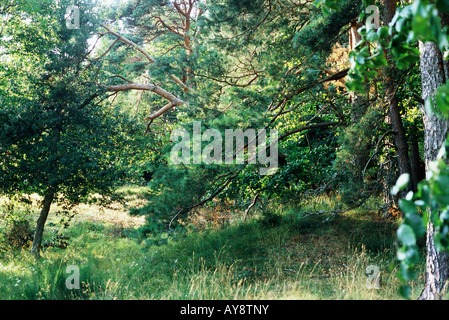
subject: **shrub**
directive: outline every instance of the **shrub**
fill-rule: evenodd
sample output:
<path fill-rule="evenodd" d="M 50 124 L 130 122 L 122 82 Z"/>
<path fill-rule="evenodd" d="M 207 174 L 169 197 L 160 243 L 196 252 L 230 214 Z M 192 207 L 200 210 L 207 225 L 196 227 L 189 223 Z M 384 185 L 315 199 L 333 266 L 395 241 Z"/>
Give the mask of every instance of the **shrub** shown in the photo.
<path fill-rule="evenodd" d="M 9 249 L 19 249 L 27 247 L 33 239 L 34 233 L 33 229 L 28 218 L 31 214 L 31 210 L 29 206 L 31 203 L 29 199 L 10 199 L 7 203 L 1 206 L 0 210 L 2 213 L 2 218 L 4 222 L 4 228 L 0 237 L 0 251 L 5 251 Z"/>
<path fill-rule="evenodd" d="M 14 249 L 20 249 L 28 246 L 33 239 L 33 231 L 28 220 L 22 219 L 18 220 L 12 220 L 10 226 L 6 231 L 6 244 L 10 247 Z"/>
<path fill-rule="evenodd" d="M 283 222 L 283 218 L 279 213 L 275 212 L 272 211 L 274 210 L 264 208 L 262 211 L 262 217 L 260 220 L 261 225 L 265 228 L 271 228 L 279 226 Z"/>

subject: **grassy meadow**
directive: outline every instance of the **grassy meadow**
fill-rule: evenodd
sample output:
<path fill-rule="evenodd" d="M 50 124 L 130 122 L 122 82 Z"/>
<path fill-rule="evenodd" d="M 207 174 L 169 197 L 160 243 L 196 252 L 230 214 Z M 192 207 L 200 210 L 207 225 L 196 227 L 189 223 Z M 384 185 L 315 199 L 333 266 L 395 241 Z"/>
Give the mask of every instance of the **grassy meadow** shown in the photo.
<path fill-rule="evenodd" d="M 90 299 L 97 300 L 163 299 L 182 300 L 209 299 L 287 299 L 291 300 L 310 299 L 326 299 L 382 300 L 401 299 L 398 290 L 400 284 L 397 275 L 395 234 L 398 222 L 381 216 L 365 208 L 337 214 L 324 212 L 318 215 L 309 215 L 304 212 L 328 211 L 335 201 L 324 197 L 303 204 L 301 208 L 279 208 L 267 213 L 256 211 L 244 222 L 241 213 L 234 213 L 227 224 L 215 224 L 209 217 L 201 217 L 201 211 L 189 224 L 188 231 L 169 235 L 163 234 L 153 238 L 143 238 L 137 230 L 144 222 L 144 217 L 129 217 L 129 209 L 142 204 L 144 188 L 128 187 L 120 191 L 125 195 L 126 205 L 118 202 L 104 208 L 94 205 L 84 205 L 77 208 L 78 213 L 70 219 L 58 213 L 63 208 L 53 207 L 45 231 L 45 249 L 40 260 L 35 260 L 29 253 L 29 248 L 13 248 L 8 237 L 11 227 L 8 218 L 11 212 L 34 225 L 38 208 L 33 203 L 27 208 L 11 208 L 7 199 L 1 199 L 0 246 L 0 299 Z M 66 272 L 68 266 L 78 266 L 80 274 L 80 289 L 67 289 L 66 281 L 70 274 Z M 380 287 L 371 287 L 372 269 L 380 272 Z M 422 275 L 412 287 L 411 297 L 418 296 L 423 280 Z"/>

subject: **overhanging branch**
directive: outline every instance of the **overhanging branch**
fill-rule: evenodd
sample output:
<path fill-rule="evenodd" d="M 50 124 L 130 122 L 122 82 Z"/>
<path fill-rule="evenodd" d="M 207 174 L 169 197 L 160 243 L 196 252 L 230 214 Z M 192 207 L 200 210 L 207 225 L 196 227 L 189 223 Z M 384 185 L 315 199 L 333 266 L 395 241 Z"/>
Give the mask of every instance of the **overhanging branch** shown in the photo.
<path fill-rule="evenodd" d="M 108 32 L 109 33 L 113 35 L 118 39 L 124 43 L 130 45 L 143 55 L 146 57 L 149 62 L 154 63 L 157 61 L 142 48 L 132 41 L 126 38 L 115 32 L 109 28 L 105 25 L 102 24 L 101 26 L 107 30 Z"/>
<path fill-rule="evenodd" d="M 117 85 L 101 85 L 109 91 L 120 92 L 132 90 L 152 91 L 162 97 L 169 101 L 169 103 L 151 115 L 145 118 L 145 120 L 150 121 L 148 125 L 146 133 L 147 133 L 153 120 L 159 117 L 169 110 L 176 106 L 185 104 L 185 102 L 173 94 L 154 84 L 149 83 L 145 84 L 140 84 L 134 83 L 122 76 L 116 75 L 129 83 L 125 84 Z M 156 61 L 149 53 L 132 41 L 113 31 L 105 25 L 101 26 L 106 29 L 108 34 L 115 35 L 116 39 L 112 45 L 108 49 L 100 58 L 107 54 L 116 42 L 120 41 L 126 44 L 130 45 L 146 58 L 151 63 L 155 63 Z M 173 80 L 182 88 L 184 92 L 193 91 L 174 75 L 170 75 Z"/>

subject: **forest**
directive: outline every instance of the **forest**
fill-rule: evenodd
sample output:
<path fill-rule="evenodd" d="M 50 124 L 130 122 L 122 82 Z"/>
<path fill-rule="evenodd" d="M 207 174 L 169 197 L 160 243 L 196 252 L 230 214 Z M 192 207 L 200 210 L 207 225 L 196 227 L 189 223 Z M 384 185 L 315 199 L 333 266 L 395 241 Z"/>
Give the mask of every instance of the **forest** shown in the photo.
<path fill-rule="evenodd" d="M 449 0 L 0 0 L 0 300 L 444 300 L 448 298 L 449 270 L 449 81 Z M 266 305 L 254 305 L 253 311 L 267 312 Z"/>

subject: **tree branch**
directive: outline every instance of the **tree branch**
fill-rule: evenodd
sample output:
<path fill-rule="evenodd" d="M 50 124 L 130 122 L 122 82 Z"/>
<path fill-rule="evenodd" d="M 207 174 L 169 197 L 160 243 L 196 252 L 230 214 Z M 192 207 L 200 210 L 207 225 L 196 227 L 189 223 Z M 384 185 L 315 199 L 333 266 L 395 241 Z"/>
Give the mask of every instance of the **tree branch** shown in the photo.
<path fill-rule="evenodd" d="M 213 199 L 225 189 L 233 179 L 235 179 L 238 175 L 243 169 L 240 169 L 235 172 L 232 176 L 227 179 L 223 185 L 214 192 L 213 192 L 211 196 L 208 197 L 204 200 L 189 207 L 184 207 L 180 208 L 173 218 L 171 220 L 168 226 L 169 229 L 171 229 L 171 225 L 182 212 L 187 212 L 212 200 Z"/>
<path fill-rule="evenodd" d="M 149 116 L 144 119 L 145 121 L 153 120 L 159 117 L 169 110 L 176 106 L 184 104 L 183 100 L 175 99 L 168 104 L 163 107 L 156 112 Z"/>
<path fill-rule="evenodd" d="M 304 126 L 300 128 L 295 129 L 279 136 L 278 141 L 282 140 L 291 135 L 307 130 L 323 127 L 332 126 L 339 126 L 346 125 L 346 123 L 342 122 L 324 122 L 326 123 L 321 123 L 310 125 Z"/>
<path fill-rule="evenodd" d="M 289 136 L 303 131 L 322 127 L 333 126 L 342 126 L 347 124 L 344 122 L 326 122 L 324 123 L 320 123 L 311 125 L 307 125 L 300 128 L 295 129 L 279 136 L 275 141 L 271 142 L 269 146 L 267 146 L 262 150 L 261 150 L 257 153 L 266 152 L 267 148 L 268 150 L 277 143 L 282 140 Z M 257 155 L 256 153 L 252 158 L 248 160 L 249 163 L 255 159 Z"/>
<path fill-rule="evenodd" d="M 171 74 L 170 76 L 173 80 L 176 83 L 182 88 L 185 93 L 189 92 L 193 92 L 194 93 L 195 91 L 189 87 L 178 78 L 175 75 Z"/>
<path fill-rule="evenodd" d="M 133 47 L 139 52 L 146 57 L 149 62 L 154 63 L 157 61 L 143 49 L 135 43 L 132 41 L 128 39 L 113 31 L 105 25 L 102 24 L 101 26 L 107 30 L 108 32 L 109 33 L 113 35 L 122 42 L 132 46 Z"/>
<path fill-rule="evenodd" d="M 169 101 L 169 103 L 151 115 L 144 119 L 150 121 L 147 127 L 146 134 L 149 130 L 149 127 L 154 119 L 159 117 L 172 108 L 179 105 L 185 104 L 185 102 L 169 92 L 154 84 L 149 83 L 145 84 L 137 84 L 121 76 L 115 75 L 128 82 L 127 84 L 117 85 L 103 85 L 103 87 L 110 91 L 119 92 L 133 90 L 151 91 L 155 93 Z M 104 28 L 111 34 L 117 38 L 114 42 L 101 57 L 102 57 L 110 51 L 112 47 L 118 40 L 135 48 L 140 53 L 147 58 L 150 63 L 156 63 L 155 59 L 142 48 L 132 41 L 113 31 L 105 25 L 100 25 Z M 192 90 L 173 75 L 171 75 L 172 79 L 186 92 Z"/>
<path fill-rule="evenodd" d="M 257 202 L 257 201 L 259 198 L 260 194 L 258 193 L 257 193 L 249 207 L 245 210 L 244 215 L 244 221 L 246 221 L 247 216 L 250 210 L 254 207 Z"/>
<path fill-rule="evenodd" d="M 145 84 L 127 83 L 129 84 L 115 85 L 103 85 L 107 90 L 117 92 L 133 90 L 138 90 L 151 91 L 168 100 L 170 102 L 153 114 L 145 118 L 146 121 L 150 120 L 146 133 L 148 132 L 149 126 L 153 120 L 159 117 L 169 110 L 176 106 L 186 104 L 183 100 L 177 98 L 177 97 L 158 86 L 150 83 L 149 84 Z"/>

